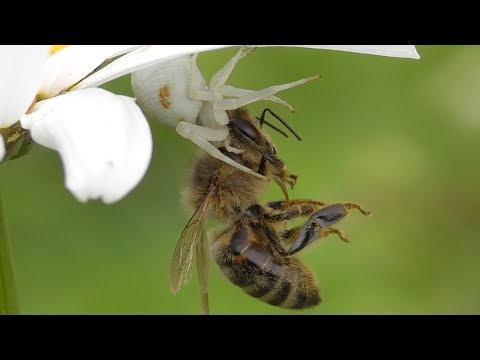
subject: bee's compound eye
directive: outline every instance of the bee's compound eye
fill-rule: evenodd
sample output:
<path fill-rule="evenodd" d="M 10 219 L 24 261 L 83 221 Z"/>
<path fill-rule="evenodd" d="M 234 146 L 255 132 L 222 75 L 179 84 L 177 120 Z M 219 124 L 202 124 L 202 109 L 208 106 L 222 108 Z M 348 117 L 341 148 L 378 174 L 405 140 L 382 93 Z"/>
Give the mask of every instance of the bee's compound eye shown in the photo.
<path fill-rule="evenodd" d="M 239 132 L 251 140 L 255 142 L 258 142 L 259 138 L 259 133 L 257 129 L 253 124 L 246 120 L 242 118 L 233 118 L 229 123 L 229 127 L 233 130 L 235 130 Z"/>

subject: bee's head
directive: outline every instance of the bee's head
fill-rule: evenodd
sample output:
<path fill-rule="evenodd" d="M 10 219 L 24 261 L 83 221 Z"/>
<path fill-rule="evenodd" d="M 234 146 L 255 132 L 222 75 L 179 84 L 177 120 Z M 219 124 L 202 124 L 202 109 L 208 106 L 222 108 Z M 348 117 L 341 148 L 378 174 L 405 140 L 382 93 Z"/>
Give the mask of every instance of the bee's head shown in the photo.
<path fill-rule="evenodd" d="M 229 113 L 230 122 L 228 123 L 230 139 L 230 145 L 238 149 L 244 151 L 239 156 L 243 163 L 249 164 L 249 167 L 270 179 L 273 179 L 281 188 L 285 195 L 286 199 L 288 199 L 285 183 L 289 184 L 293 189 L 298 176 L 291 174 L 283 161 L 278 157 L 277 150 L 268 136 L 261 127 L 261 120 L 248 114 L 245 110 L 236 110 Z"/>
<path fill-rule="evenodd" d="M 249 153 L 250 156 L 267 154 L 276 155 L 276 150 L 268 136 L 261 128 L 258 119 L 250 115 L 245 110 L 239 109 L 229 113 L 230 120 L 228 125 L 230 138 L 230 145 L 238 149 Z"/>

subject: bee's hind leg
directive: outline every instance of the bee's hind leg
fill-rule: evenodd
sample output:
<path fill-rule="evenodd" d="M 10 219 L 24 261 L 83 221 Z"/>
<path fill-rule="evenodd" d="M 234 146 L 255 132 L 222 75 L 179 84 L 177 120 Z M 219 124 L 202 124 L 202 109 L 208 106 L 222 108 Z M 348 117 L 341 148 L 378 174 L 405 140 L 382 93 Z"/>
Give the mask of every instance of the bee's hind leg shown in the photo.
<path fill-rule="evenodd" d="M 300 226 L 284 231 L 279 234 L 283 246 L 287 247 L 291 247 L 297 238 L 298 239 L 305 227 L 305 225 L 300 225 Z M 332 234 L 336 234 L 341 240 L 345 242 L 349 242 L 345 234 L 340 230 L 331 226 L 330 228 L 322 229 L 320 230 L 318 238 L 324 238 Z"/>
<path fill-rule="evenodd" d="M 265 219 L 270 222 L 279 222 L 292 220 L 299 217 L 304 217 L 309 216 L 317 211 L 330 205 L 328 203 L 310 200 L 292 200 L 287 202 L 285 201 L 277 201 L 268 203 L 267 206 L 271 211 L 265 215 Z"/>
<path fill-rule="evenodd" d="M 369 216 L 370 212 L 363 209 L 360 205 L 352 203 L 345 203 L 341 204 L 333 204 L 313 213 L 304 225 L 302 229 L 297 233 L 297 237 L 293 242 L 288 251 L 289 256 L 298 252 L 319 238 L 325 237 L 333 233 L 340 237 L 344 242 L 348 242 L 347 237 L 338 229 L 333 226 L 347 216 L 349 210 L 354 209 L 359 211 L 363 214 Z"/>
<path fill-rule="evenodd" d="M 272 210 L 270 214 L 267 214 L 267 220 L 271 222 L 277 222 L 291 220 L 298 217 L 307 216 L 326 208 L 336 206 L 339 208 L 343 208 L 347 213 L 353 210 L 356 210 L 366 216 L 370 216 L 372 212 L 364 209 L 361 205 L 352 202 L 338 203 L 331 203 L 309 200 L 292 200 L 288 202 L 280 201 L 269 202 L 266 206 Z"/>
<path fill-rule="evenodd" d="M 266 205 L 272 210 L 263 217 L 271 223 L 277 223 L 286 222 L 299 217 L 310 216 L 308 220 L 301 226 L 281 232 L 280 236 L 282 243 L 291 244 L 289 250 L 285 253 L 288 257 L 300 251 L 315 241 L 316 239 L 325 237 L 333 233 L 340 237 L 343 241 L 348 242 L 347 237 L 338 229 L 332 226 L 341 220 L 352 210 L 357 210 L 367 216 L 372 213 L 364 209 L 360 205 L 353 203 L 344 203 L 330 204 L 308 200 L 294 200 L 287 204 L 283 201 L 271 202 Z M 286 204 L 286 209 L 282 210 L 285 206 Z"/>
<path fill-rule="evenodd" d="M 352 210 L 356 210 L 366 216 L 370 216 L 372 213 L 373 212 L 364 209 L 361 205 L 355 203 L 349 202 L 345 202 L 347 203 L 341 203 L 342 206 L 348 211 Z"/>

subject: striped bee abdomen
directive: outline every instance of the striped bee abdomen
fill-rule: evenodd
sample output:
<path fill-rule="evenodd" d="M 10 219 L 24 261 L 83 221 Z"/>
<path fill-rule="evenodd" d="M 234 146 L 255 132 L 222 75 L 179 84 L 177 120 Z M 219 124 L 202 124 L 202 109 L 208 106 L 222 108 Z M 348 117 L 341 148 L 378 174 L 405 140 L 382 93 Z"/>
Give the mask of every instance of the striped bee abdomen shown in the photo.
<path fill-rule="evenodd" d="M 281 308 L 302 309 L 320 304 L 320 297 L 317 284 L 310 270 L 295 257 L 274 257 L 271 252 L 272 250 L 258 242 L 252 241 L 252 230 L 241 226 L 234 231 L 228 231 L 221 235 L 214 244 L 213 248 L 215 260 L 226 277 L 234 284 L 240 287 L 248 294 L 262 301 Z"/>

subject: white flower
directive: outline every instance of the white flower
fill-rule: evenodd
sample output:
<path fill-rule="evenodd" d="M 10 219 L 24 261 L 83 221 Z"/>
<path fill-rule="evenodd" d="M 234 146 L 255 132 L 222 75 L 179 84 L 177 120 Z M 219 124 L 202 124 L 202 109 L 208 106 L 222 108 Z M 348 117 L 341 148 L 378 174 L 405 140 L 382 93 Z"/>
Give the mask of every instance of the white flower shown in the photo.
<path fill-rule="evenodd" d="M 236 45 L 153 45 L 141 47 L 118 59 L 107 68 L 102 69 L 81 82 L 77 86 L 81 88 L 100 85 L 117 77 L 172 59 L 177 58 L 184 55 L 235 46 Z M 419 56 L 414 45 L 250 45 L 256 47 L 300 47 L 318 49 L 334 50 L 384 56 L 419 59 Z"/>
<path fill-rule="evenodd" d="M 59 152 L 63 162 L 66 186 L 79 201 L 99 199 L 106 203 L 112 203 L 122 198 L 132 190 L 144 176 L 150 161 L 152 150 L 152 140 L 149 126 L 142 112 L 131 98 L 115 95 L 103 89 L 89 89 L 69 90 L 70 87 L 82 79 L 110 57 L 132 50 L 135 46 L 74 46 L 68 47 L 48 57 L 50 46 L 1 46 L 0 55 L 3 65 L 0 69 L 0 128 L 6 128 L 20 120 L 23 128 L 29 130 L 34 141 Z M 0 138 L 0 154 L 2 159 L 5 152 L 5 145 Z M 31 107 L 36 96 L 40 100 Z"/>
<path fill-rule="evenodd" d="M 232 46 L 228 45 L 163 45 L 151 46 L 129 45 L 67 46 L 49 57 L 51 46 L 0 46 L 0 129 L 9 127 L 20 120 L 22 127 L 29 130 L 33 141 L 59 152 L 64 168 L 66 186 L 78 200 L 100 199 L 107 204 L 118 201 L 131 191 L 142 179 L 149 165 L 152 149 L 151 133 L 144 115 L 131 98 L 115 95 L 101 89 L 86 89 L 98 86 L 120 76 L 188 54 Z M 313 45 L 303 47 L 349 51 L 387 56 L 419 58 L 414 47 L 406 45 L 362 45 L 358 46 L 328 45 Z M 5 155 L 5 144 L 0 136 L 0 161 Z"/>
<path fill-rule="evenodd" d="M 415 46 L 411 45 L 301 45 L 300 47 L 319 49 L 332 50 L 351 52 L 374 55 L 384 56 L 391 57 L 406 58 L 419 59 L 420 57 L 416 50 Z M 297 47 L 300 45 L 274 45 L 277 46 L 288 46 Z M 255 45 L 258 46 L 265 46 L 263 45 Z"/>

